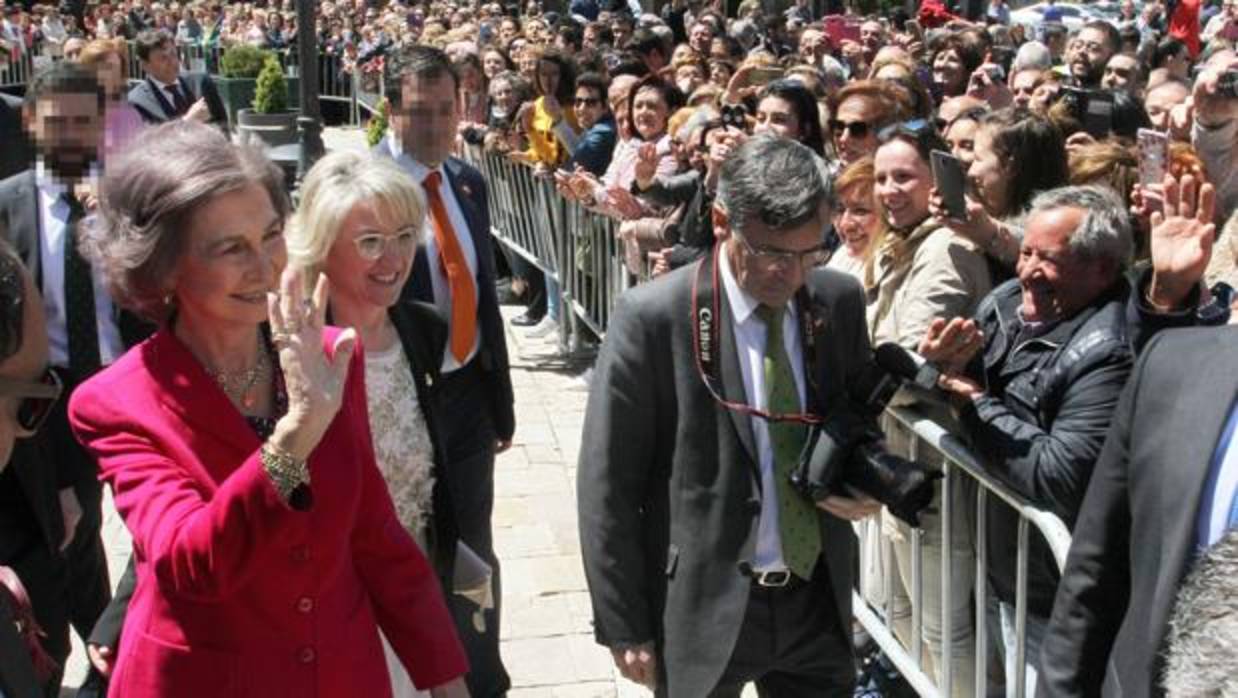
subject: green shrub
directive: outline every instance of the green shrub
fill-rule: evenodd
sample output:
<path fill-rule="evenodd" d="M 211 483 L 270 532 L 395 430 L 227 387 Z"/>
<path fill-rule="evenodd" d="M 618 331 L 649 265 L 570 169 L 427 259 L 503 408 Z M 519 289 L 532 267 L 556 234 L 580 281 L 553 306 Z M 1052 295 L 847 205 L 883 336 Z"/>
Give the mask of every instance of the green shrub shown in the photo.
<path fill-rule="evenodd" d="M 270 55 L 267 60 L 257 78 L 253 107 L 254 111 L 261 114 L 270 114 L 283 112 L 287 110 L 287 86 L 283 73 L 283 69 L 275 57 Z"/>
<path fill-rule="evenodd" d="M 256 78 L 261 71 L 267 59 L 271 55 L 268 51 L 249 45 L 242 44 L 228 48 L 223 54 L 220 64 L 221 75 L 226 78 Z"/>
<path fill-rule="evenodd" d="M 371 148 L 377 145 L 386 133 L 389 116 L 388 102 L 384 98 L 380 103 L 378 112 L 372 116 L 367 124 L 366 131 L 366 139 L 368 144 Z"/>

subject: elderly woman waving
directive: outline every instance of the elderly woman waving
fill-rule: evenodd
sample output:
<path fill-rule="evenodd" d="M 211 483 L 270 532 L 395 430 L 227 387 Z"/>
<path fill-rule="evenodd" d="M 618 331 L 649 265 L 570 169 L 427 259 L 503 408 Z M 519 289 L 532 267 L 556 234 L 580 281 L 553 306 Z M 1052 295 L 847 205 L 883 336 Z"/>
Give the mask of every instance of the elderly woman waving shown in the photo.
<path fill-rule="evenodd" d="M 98 221 L 90 233 L 87 255 L 101 267 L 116 302 L 161 324 L 161 330 L 75 391 L 69 414 L 78 437 L 95 456 L 134 541 L 137 583 L 121 638 L 112 686 L 118 695 L 191 697 L 301 695 L 391 695 L 378 628 L 382 629 L 417 684 L 440 695 L 464 695 L 465 660 L 430 565 L 397 517 L 371 446 L 362 373 L 363 358 L 353 331 L 325 327 L 327 288 L 321 277 L 309 298 L 300 275 L 283 273 L 287 254 L 282 230 L 287 207 L 279 173 L 261 154 L 233 146 L 213 128 L 177 121 L 157 128 L 113 166 L 103 184 Z"/>

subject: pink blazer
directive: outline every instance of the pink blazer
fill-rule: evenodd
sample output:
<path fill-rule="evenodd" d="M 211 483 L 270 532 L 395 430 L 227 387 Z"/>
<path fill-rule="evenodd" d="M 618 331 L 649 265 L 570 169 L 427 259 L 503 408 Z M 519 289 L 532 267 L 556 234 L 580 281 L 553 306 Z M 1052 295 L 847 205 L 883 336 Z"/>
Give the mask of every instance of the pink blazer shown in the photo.
<path fill-rule="evenodd" d="M 69 403 L 70 420 L 79 440 L 99 459 L 101 479 L 111 485 L 117 507 L 133 537 L 137 582 L 121 638 L 112 694 L 126 698 L 155 697 L 390 696 L 389 676 L 376 627 L 381 627 L 419 687 L 435 686 L 465 673 L 467 664 L 431 566 L 399 522 L 372 453 L 360 347 L 352 360 L 342 408 L 309 460 L 314 504 L 308 512 L 293 511 L 277 495 L 259 461 L 260 440 L 191 353 L 170 331 L 164 329 L 79 387 Z M 328 347 L 339 330 L 330 327 L 324 341 Z"/>

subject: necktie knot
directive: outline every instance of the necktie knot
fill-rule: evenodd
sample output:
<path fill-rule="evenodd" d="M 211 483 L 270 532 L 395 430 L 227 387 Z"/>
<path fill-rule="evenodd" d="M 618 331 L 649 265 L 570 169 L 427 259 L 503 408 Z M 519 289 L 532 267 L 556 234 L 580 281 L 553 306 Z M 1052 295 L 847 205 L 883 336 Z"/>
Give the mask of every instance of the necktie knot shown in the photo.
<path fill-rule="evenodd" d="M 432 171 L 423 179 L 423 185 L 430 193 L 437 193 L 441 182 L 441 174 L 436 171 Z"/>
<path fill-rule="evenodd" d="M 755 313 L 766 327 L 769 337 L 781 337 L 782 331 L 785 306 L 772 307 L 762 304 L 756 309 Z"/>

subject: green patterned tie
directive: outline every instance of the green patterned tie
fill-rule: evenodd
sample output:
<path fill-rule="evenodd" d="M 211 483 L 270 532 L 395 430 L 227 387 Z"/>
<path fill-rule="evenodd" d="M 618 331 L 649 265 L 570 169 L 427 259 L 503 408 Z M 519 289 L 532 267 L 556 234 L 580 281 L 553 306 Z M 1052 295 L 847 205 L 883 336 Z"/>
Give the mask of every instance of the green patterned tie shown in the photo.
<path fill-rule="evenodd" d="M 779 530 L 784 560 L 791 572 L 802 579 L 809 580 L 822 548 L 816 507 L 792 488 L 789 477 L 797 463 L 806 438 L 807 426 L 796 422 L 768 422 L 768 430 L 774 457 L 774 474 L 779 506 Z M 784 347 L 783 330 L 784 308 L 776 309 L 761 305 L 756 312 L 767 328 L 766 344 L 763 364 L 768 411 L 775 414 L 789 414 L 802 412 L 789 358 Z"/>

